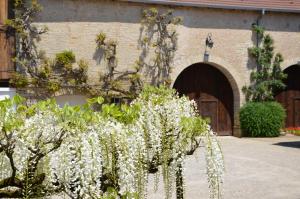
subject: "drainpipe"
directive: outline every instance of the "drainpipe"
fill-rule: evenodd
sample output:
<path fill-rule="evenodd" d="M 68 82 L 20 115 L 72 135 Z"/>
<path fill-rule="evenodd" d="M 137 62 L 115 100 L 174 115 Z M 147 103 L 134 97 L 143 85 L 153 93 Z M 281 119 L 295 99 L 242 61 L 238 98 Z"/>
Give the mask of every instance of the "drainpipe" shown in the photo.
<path fill-rule="evenodd" d="M 261 24 L 262 19 L 265 14 L 265 11 L 267 10 L 263 9 L 262 8 L 261 13 L 258 17 L 256 21 L 256 24 L 254 25 L 260 26 Z M 260 39 L 258 33 L 256 33 L 256 47 L 259 47 L 259 43 Z M 256 62 L 257 68 L 257 70 L 259 71 L 261 70 L 261 66 L 260 68 L 258 61 Z"/>
<path fill-rule="evenodd" d="M 259 26 L 261 25 L 261 21 L 263 17 L 265 14 L 266 10 L 264 8 L 263 10 L 262 8 L 261 13 L 257 19 L 256 21 L 256 25 Z M 259 38 L 257 33 L 256 38 L 256 45 L 258 48 L 259 42 Z"/>

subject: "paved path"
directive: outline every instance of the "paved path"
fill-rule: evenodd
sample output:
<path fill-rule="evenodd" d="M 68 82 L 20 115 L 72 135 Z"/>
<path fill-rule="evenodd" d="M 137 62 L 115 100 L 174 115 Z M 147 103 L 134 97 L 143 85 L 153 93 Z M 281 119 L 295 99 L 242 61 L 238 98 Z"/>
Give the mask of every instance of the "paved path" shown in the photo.
<path fill-rule="evenodd" d="M 277 138 L 246 138 L 224 137 L 219 137 L 225 158 L 226 173 L 224 187 L 224 199 L 300 199 L 300 137 L 292 136 L 284 136 Z M 186 165 L 186 199 L 208 199 L 208 191 L 206 179 L 203 149 L 199 149 L 196 154 L 188 158 Z M 162 185 L 159 186 L 158 192 L 154 193 L 152 183 L 150 183 L 148 190 L 148 198 L 153 199 L 164 199 Z"/>

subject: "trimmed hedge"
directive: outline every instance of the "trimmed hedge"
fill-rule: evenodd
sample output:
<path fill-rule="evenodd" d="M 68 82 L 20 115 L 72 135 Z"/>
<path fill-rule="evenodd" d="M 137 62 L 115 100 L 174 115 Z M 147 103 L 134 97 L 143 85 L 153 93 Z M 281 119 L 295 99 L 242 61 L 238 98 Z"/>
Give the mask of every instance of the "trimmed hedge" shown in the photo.
<path fill-rule="evenodd" d="M 282 105 L 276 102 L 251 102 L 246 104 L 241 108 L 240 113 L 240 122 L 243 133 L 245 136 L 258 137 L 274 137 L 280 135 L 280 130 L 283 126 L 286 115 L 285 109 L 282 106 Z"/>

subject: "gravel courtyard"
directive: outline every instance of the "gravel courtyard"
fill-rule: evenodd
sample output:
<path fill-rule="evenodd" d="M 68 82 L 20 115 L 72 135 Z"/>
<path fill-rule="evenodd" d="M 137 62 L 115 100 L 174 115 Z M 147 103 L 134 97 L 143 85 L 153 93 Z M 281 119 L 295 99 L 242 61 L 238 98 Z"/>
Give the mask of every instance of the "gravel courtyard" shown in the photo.
<path fill-rule="evenodd" d="M 276 138 L 246 138 L 224 137 L 219 137 L 224 154 L 226 170 L 224 188 L 224 199 L 300 199 L 300 137 L 294 136 L 283 136 Z M 199 149 L 195 155 L 189 157 L 186 163 L 186 199 L 208 199 L 208 191 L 205 172 L 204 156 L 203 149 Z M 155 199 L 163 199 L 163 186 L 160 184 L 157 192 L 154 192 L 151 178 L 148 190 L 148 198 Z"/>

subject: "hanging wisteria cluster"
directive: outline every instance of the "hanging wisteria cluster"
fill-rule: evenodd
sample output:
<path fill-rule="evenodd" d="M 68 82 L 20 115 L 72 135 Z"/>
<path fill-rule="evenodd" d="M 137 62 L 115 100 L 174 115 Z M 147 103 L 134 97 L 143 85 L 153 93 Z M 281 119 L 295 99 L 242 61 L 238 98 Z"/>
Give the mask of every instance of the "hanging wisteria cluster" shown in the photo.
<path fill-rule="evenodd" d="M 175 186 L 177 190 L 183 190 L 183 164 L 186 155 L 191 155 L 201 143 L 205 144 L 208 180 L 211 191 L 211 198 L 221 198 L 221 190 L 223 171 L 223 157 L 215 135 L 210 129 L 209 125 L 197 115 L 194 102 L 190 101 L 184 97 L 179 97 L 172 89 L 148 87 L 129 105 L 103 104 L 103 98 L 92 98 L 85 106 L 67 106 L 60 108 L 51 100 L 40 102 L 30 107 L 23 105 L 22 99 L 16 97 L 11 100 L 0 101 L 0 197 L 13 198 L 28 198 L 52 195 L 58 193 L 63 193 L 74 199 L 85 198 L 105 199 L 112 198 L 147 198 L 146 190 L 149 173 L 157 173 L 163 176 L 166 198 L 171 198 L 172 191 Z M 183 198 L 183 192 L 177 191 L 177 198 Z M 95 107 L 100 110 L 95 112 Z"/>

